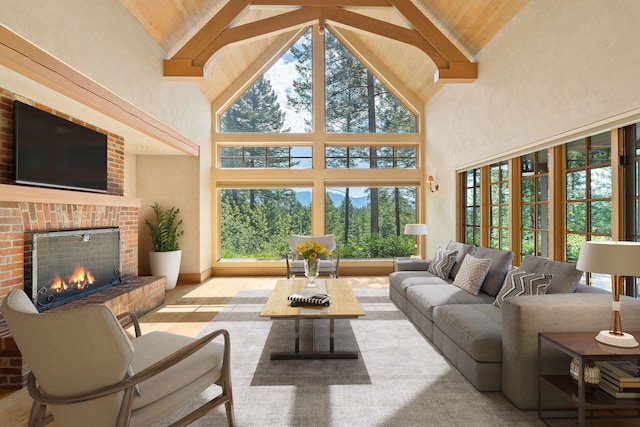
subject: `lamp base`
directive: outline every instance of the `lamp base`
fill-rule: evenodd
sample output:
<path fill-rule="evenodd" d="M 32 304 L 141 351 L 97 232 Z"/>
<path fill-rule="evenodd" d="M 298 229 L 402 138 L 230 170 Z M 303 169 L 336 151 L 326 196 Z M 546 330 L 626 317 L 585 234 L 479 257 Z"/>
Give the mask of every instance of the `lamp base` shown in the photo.
<path fill-rule="evenodd" d="M 598 341 L 604 344 L 619 347 L 631 348 L 640 346 L 639 344 L 633 335 L 624 332 L 620 335 L 612 333 L 610 330 L 601 330 L 595 338 Z"/>

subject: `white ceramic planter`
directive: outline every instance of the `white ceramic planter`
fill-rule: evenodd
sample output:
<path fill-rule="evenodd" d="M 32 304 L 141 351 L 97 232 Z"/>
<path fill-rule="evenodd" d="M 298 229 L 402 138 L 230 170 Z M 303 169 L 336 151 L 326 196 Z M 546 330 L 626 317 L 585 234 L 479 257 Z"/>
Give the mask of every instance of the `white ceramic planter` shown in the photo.
<path fill-rule="evenodd" d="M 181 257 L 181 250 L 176 251 L 160 252 L 149 251 L 149 257 L 151 273 L 154 276 L 165 276 L 166 278 L 165 290 L 175 289 L 180 269 Z"/>

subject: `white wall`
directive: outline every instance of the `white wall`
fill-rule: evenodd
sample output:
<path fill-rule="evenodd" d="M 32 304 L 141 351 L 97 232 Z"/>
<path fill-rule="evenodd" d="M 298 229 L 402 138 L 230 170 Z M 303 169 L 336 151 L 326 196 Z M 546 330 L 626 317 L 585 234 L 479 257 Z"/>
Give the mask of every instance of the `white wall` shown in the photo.
<path fill-rule="evenodd" d="M 640 21 L 640 3 L 635 0 L 618 0 L 611 2 L 596 0 L 536 0 L 530 2 L 477 56 L 479 79 L 473 84 L 449 85 L 441 90 L 426 106 L 427 169 L 429 174 L 439 176 L 441 188 L 438 193 L 428 194 L 427 209 L 429 231 L 428 254 L 433 254 L 439 245 L 444 245 L 456 235 L 456 171 L 488 164 L 500 159 L 534 151 L 544 145 L 565 142 L 574 138 L 640 120 L 640 57 L 638 25 Z"/>
<path fill-rule="evenodd" d="M 162 70 L 165 53 L 118 0 L 57 0 L 53 1 L 31 0 L 0 0 L 0 23 L 90 78 L 178 131 L 200 145 L 208 144 L 210 140 L 209 128 L 210 104 L 198 88 L 189 80 L 163 78 Z"/>
<path fill-rule="evenodd" d="M 209 240 L 209 235 L 203 235 L 200 230 L 199 169 L 198 158 L 183 156 L 138 156 L 137 165 L 138 195 L 141 199 L 140 224 L 138 236 L 139 248 L 139 273 L 143 275 L 150 273 L 148 258 L 148 251 L 152 249 L 151 240 L 148 227 L 143 220 L 148 219 L 152 222 L 155 217 L 151 207 L 156 201 L 164 210 L 175 206 L 181 210 L 178 218 L 183 220 L 183 227 L 184 235 L 179 243 L 182 252 L 181 273 L 200 273 L 200 244 Z"/>
<path fill-rule="evenodd" d="M 145 111 L 200 145 L 200 158 L 177 156 L 158 157 L 125 155 L 125 196 L 142 198 L 142 208 L 140 214 L 140 274 L 148 274 L 148 258 L 146 254 L 151 245 L 144 219 L 153 217 L 149 205 L 158 200 L 162 205 L 181 207 L 186 233 L 181 241 L 183 252 L 182 273 L 200 273 L 211 266 L 211 198 L 210 194 L 211 104 L 193 82 L 187 79 L 171 79 L 163 77 L 162 67 L 165 53 L 118 0 L 0 0 L 0 23 L 101 85 Z M 29 96 L 36 101 L 43 101 L 36 93 Z"/>

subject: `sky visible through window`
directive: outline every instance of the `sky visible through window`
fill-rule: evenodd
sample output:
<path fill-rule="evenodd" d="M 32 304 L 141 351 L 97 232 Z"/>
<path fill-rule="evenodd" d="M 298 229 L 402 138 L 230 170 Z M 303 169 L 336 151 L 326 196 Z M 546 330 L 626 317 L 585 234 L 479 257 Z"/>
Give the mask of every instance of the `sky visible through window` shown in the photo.
<path fill-rule="evenodd" d="M 305 119 L 311 121 L 311 115 L 307 112 L 297 112 L 287 101 L 287 95 L 294 95 L 293 81 L 301 79 L 301 76 L 295 67 L 295 58 L 289 49 L 263 76 L 270 81 L 281 107 L 285 113 L 285 128 L 291 128 L 291 133 L 305 133 Z M 294 47 L 303 42 L 304 36 L 294 44 Z"/>

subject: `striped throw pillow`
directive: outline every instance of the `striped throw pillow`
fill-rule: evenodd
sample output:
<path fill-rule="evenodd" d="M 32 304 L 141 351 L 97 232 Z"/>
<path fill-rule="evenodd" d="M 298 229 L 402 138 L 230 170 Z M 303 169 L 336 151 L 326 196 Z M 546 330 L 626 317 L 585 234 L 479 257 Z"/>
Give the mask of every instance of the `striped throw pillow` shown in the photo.
<path fill-rule="evenodd" d="M 445 280 L 449 277 L 450 272 L 454 265 L 456 260 L 457 251 L 438 248 L 434 257 L 434 258 L 429 267 L 428 272 L 433 274 Z"/>
<path fill-rule="evenodd" d="M 530 273 L 514 268 L 507 273 L 504 283 L 493 304 L 499 308 L 505 300 L 516 296 L 527 295 L 541 295 L 546 294 L 546 291 L 552 279 L 552 275 L 540 273 Z"/>

